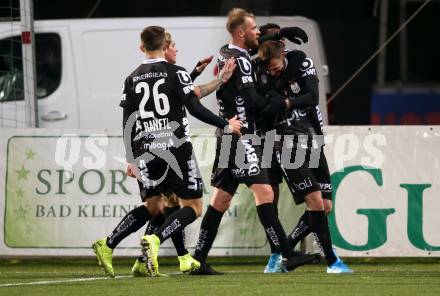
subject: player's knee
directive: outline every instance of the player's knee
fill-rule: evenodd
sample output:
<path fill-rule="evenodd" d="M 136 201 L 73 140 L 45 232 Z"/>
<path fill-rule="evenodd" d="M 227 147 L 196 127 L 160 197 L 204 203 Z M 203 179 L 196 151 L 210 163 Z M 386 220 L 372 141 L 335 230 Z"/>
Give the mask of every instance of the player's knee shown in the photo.
<path fill-rule="evenodd" d="M 151 198 L 150 198 L 144 202 L 144 205 L 148 210 L 150 214 L 150 215 L 154 216 L 158 215 L 163 212 L 164 206 L 164 202 L 162 197 L 153 197 Z"/>
<path fill-rule="evenodd" d="M 324 210 L 324 202 L 320 191 L 316 191 L 309 193 L 305 198 L 308 209 L 314 211 L 320 211 Z"/>
<path fill-rule="evenodd" d="M 196 217 L 200 217 L 202 212 L 202 208 L 203 204 L 202 199 L 198 199 L 193 203 L 191 203 L 191 207 L 194 211 L 196 215 Z"/>
<path fill-rule="evenodd" d="M 202 212 L 203 200 L 202 198 L 196 198 L 194 199 L 182 199 L 180 200 L 182 208 L 183 207 L 189 207 L 193 209 L 195 213 L 196 217 L 200 217 Z"/>
<path fill-rule="evenodd" d="M 225 212 L 230 207 L 232 199 L 232 195 L 224 191 L 220 190 L 216 190 L 211 200 L 210 205 L 215 209 L 220 212 Z"/>
<path fill-rule="evenodd" d="M 202 202 L 200 205 L 198 204 L 193 207 L 195 213 L 197 218 L 201 216 L 202 212 Z"/>
<path fill-rule="evenodd" d="M 177 196 L 173 193 L 166 197 L 165 202 L 165 206 L 168 207 L 174 207 L 179 206 L 179 201 Z"/>
<path fill-rule="evenodd" d="M 224 212 L 228 210 L 230 206 L 231 202 L 230 200 L 224 200 L 216 199 L 211 202 L 211 206 L 215 209 L 220 212 Z"/>
<path fill-rule="evenodd" d="M 267 203 L 272 203 L 274 200 L 274 193 L 271 186 L 269 185 L 263 184 L 265 185 L 259 184 L 255 184 L 251 186 L 252 193 L 253 192 L 256 204 L 257 205 L 259 205 Z"/>

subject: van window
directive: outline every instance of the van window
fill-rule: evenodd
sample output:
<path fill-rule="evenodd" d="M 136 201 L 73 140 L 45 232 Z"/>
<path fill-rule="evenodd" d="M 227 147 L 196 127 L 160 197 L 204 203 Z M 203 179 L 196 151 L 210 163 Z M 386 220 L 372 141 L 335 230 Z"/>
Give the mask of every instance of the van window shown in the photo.
<path fill-rule="evenodd" d="M 61 79 L 61 40 L 58 34 L 52 33 L 37 33 L 35 36 L 36 72 L 37 96 L 40 99 L 48 96 L 56 90 L 60 83 Z M 21 40 L 20 36 L 14 36 L 0 40 L 0 102 L 7 101 L 15 101 L 24 100 L 24 86 L 23 79 L 22 56 Z"/>

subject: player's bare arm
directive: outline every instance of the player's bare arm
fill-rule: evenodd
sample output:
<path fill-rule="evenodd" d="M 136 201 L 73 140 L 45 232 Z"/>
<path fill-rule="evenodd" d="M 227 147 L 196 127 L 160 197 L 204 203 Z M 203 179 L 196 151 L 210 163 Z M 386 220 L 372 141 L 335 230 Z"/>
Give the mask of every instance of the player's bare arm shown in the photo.
<path fill-rule="evenodd" d="M 200 99 L 208 95 L 218 89 L 221 85 L 229 80 L 233 73 L 236 67 L 235 59 L 234 58 L 230 58 L 225 64 L 223 68 L 219 73 L 218 77 L 215 79 L 205 84 L 199 85 L 200 86 L 195 86 L 194 91 L 198 98 Z"/>

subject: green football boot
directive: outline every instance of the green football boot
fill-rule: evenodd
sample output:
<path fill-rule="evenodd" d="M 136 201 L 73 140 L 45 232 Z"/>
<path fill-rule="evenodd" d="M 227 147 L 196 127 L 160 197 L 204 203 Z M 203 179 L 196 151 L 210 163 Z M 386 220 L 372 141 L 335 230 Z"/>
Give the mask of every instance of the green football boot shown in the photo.
<path fill-rule="evenodd" d="M 143 277 L 148 276 L 147 268 L 146 267 L 146 263 L 138 259 L 137 258 L 131 270 L 131 274 L 136 277 Z"/>
<path fill-rule="evenodd" d="M 99 240 L 94 243 L 93 243 L 92 247 L 96 256 L 97 256 L 99 263 L 100 266 L 104 269 L 105 273 L 111 277 L 115 277 L 114 270 L 112 265 L 112 261 L 113 249 L 109 248 L 106 243 L 106 238 L 102 238 L 104 239 Z"/>
<path fill-rule="evenodd" d="M 160 276 L 159 269 L 158 258 L 158 254 L 160 245 L 160 241 L 158 237 L 157 236 L 153 234 L 154 235 L 146 235 L 142 237 L 141 244 L 142 252 L 145 257 L 146 255 L 146 264 L 149 275 L 154 277 L 156 276 Z"/>
<path fill-rule="evenodd" d="M 178 256 L 180 271 L 184 273 L 190 272 L 196 270 L 200 268 L 200 262 L 199 262 L 195 259 L 188 253 L 182 256 Z"/>

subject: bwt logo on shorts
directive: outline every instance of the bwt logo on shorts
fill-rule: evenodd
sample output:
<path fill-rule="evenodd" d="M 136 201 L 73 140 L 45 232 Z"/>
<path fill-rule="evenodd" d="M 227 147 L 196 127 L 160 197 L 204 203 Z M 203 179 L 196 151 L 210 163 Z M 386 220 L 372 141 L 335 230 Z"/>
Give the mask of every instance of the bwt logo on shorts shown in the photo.
<path fill-rule="evenodd" d="M 248 174 L 249 176 L 253 176 L 261 174 L 260 173 L 260 169 L 257 163 L 252 163 L 249 165 Z"/>
<path fill-rule="evenodd" d="M 304 190 L 308 188 L 312 187 L 312 183 L 310 179 L 311 178 L 307 178 L 302 181 L 304 182 L 297 183 L 293 183 L 293 184 L 297 190 Z"/>
<path fill-rule="evenodd" d="M 189 170 L 188 174 L 189 176 L 189 180 L 188 180 L 190 184 L 188 184 L 188 189 L 196 191 L 197 190 L 198 190 L 202 183 L 200 182 L 199 182 L 198 178 L 200 178 L 200 176 L 197 169 L 197 165 L 195 160 L 192 159 L 188 161 L 187 162 Z"/>
<path fill-rule="evenodd" d="M 245 148 L 245 154 L 247 163 L 249 164 L 248 173 L 249 176 L 254 176 L 259 174 L 260 173 L 260 169 L 258 164 L 259 160 L 254 148 L 249 142 L 249 140 L 241 140 L 241 141 Z"/>

